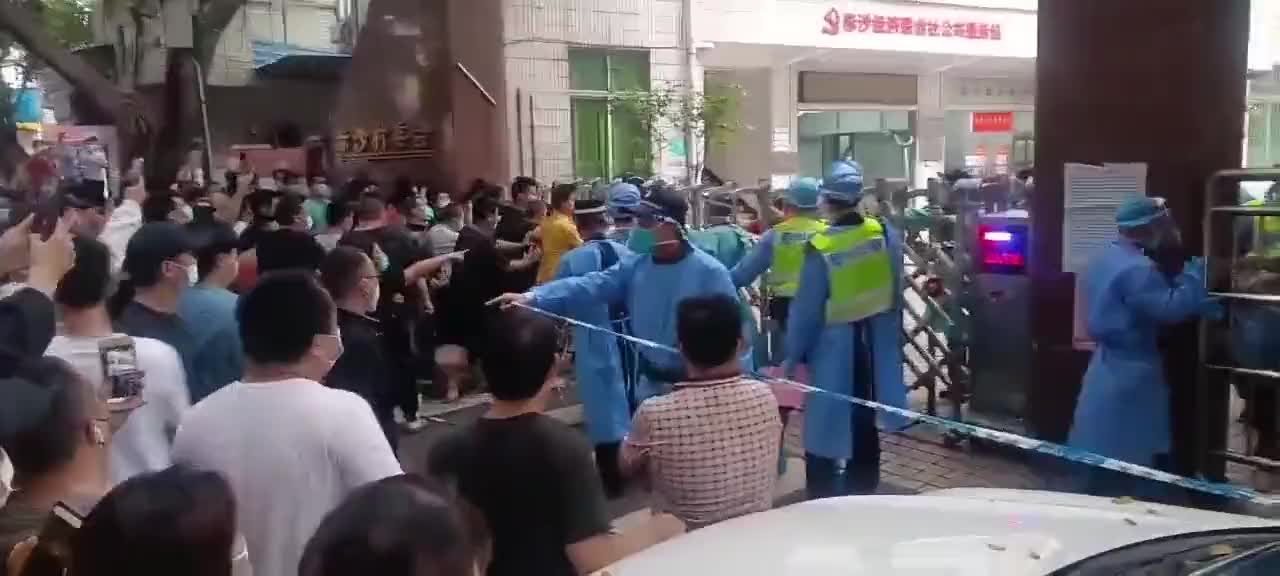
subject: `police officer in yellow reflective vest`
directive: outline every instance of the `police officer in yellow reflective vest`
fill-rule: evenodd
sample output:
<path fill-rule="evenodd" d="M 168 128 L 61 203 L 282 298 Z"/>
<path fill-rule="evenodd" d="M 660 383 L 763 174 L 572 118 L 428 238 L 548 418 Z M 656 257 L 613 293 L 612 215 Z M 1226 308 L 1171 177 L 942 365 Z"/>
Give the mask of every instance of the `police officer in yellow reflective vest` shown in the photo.
<path fill-rule="evenodd" d="M 768 269 L 765 281 L 769 297 L 766 303 L 769 318 L 773 321 L 771 341 L 776 344 L 769 351 L 769 364 L 778 365 L 783 359 L 782 335 L 785 331 L 789 307 L 798 287 L 805 249 L 812 237 L 828 227 L 818 216 L 819 183 L 817 179 L 806 177 L 795 180 L 786 191 L 784 202 L 784 220 L 765 232 L 753 250 L 732 268 L 731 273 L 735 286 L 740 288 L 751 284 Z"/>
<path fill-rule="evenodd" d="M 785 372 L 793 375 L 798 364 L 807 364 L 812 386 L 835 394 L 812 392 L 806 399 L 804 437 L 807 493 L 812 498 L 874 492 L 878 484 L 880 453 L 876 412 L 835 396 L 852 396 L 903 408 L 906 392 L 903 380 L 901 326 L 903 249 L 900 234 L 878 220 L 863 217 L 856 208 L 862 193 L 862 170 L 854 161 L 839 161 L 822 187 L 820 198 L 830 227 L 812 237 L 804 253 L 799 284 L 790 308 L 786 344 Z M 891 429 L 906 425 L 901 419 L 881 414 L 879 420 Z"/>
<path fill-rule="evenodd" d="M 1267 257 L 1280 257 L 1280 217 L 1274 216 L 1265 216 L 1251 219 L 1253 223 L 1252 232 L 1249 244 L 1251 248 L 1250 252 L 1255 255 Z M 1244 206 L 1261 207 L 1280 207 L 1280 198 L 1276 198 L 1280 191 L 1280 185 L 1274 185 L 1266 192 L 1266 199 L 1256 199 L 1245 202 Z"/>

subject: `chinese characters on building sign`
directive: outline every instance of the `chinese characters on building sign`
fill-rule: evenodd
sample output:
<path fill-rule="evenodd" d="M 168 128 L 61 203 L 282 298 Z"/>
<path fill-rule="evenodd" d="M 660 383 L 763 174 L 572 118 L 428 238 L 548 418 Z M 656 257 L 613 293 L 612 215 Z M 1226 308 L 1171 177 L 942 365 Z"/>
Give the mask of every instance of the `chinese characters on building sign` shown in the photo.
<path fill-rule="evenodd" d="M 977 40 L 986 40 L 999 41 L 1003 36 L 1001 24 L 889 16 L 860 13 L 841 13 L 837 8 L 832 8 L 824 15 L 822 33 L 829 35 L 837 35 L 841 33 L 878 34 L 891 34 L 927 37 L 950 37 Z"/>
<path fill-rule="evenodd" d="M 394 129 L 381 128 L 371 129 L 358 128 L 340 132 L 335 139 L 336 153 L 339 160 L 385 160 L 423 158 L 432 157 L 431 132 L 423 128 L 412 128 L 406 123 L 398 123 Z"/>
<path fill-rule="evenodd" d="M 971 131 L 975 133 L 1001 133 L 1013 131 L 1014 125 L 1014 116 L 1013 112 L 973 112 L 971 118 Z"/>

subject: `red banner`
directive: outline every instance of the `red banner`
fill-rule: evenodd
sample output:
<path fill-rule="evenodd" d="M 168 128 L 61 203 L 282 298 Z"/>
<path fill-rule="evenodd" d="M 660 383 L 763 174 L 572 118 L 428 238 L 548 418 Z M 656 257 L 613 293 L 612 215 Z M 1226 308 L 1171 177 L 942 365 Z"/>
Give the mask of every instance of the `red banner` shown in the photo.
<path fill-rule="evenodd" d="M 1013 112 L 973 112 L 971 122 L 971 131 L 975 133 L 997 133 L 1012 132 L 1014 128 L 1014 116 Z"/>
<path fill-rule="evenodd" d="M 1003 37 L 1002 25 L 985 22 L 959 21 L 889 16 L 861 13 L 841 13 L 837 8 L 832 8 L 824 15 L 822 33 L 829 35 L 837 35 L 841 33 L 890 34 L 926 37 L 944 37 L 977 40 L 1000 41 Z"/>

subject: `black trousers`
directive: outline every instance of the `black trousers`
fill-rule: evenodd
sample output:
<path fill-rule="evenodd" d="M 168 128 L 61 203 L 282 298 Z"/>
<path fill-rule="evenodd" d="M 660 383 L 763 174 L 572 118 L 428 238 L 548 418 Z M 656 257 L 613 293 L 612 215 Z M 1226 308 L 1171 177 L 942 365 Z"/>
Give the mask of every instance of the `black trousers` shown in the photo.
<path fill-rule="evenodd" d="M 857 494 L 875 493 L 880 477 L 880 447 L 875 411 L 870 408 L 850 404 L 851 418 L 852 456 L 841 464 L 840 460 L 825 457 L 806 452 L 806 492 L 810 499 Z M 854 353 L 853 396 L 860 398 L 874 400 L 874 370 L 869 327 L 864 322 L 857 322 L 849 328 L 854 331 Z"/>
<path fill-rule="evenodd" d="M 619 465 L 620 442 L 596 444 L 594 449 L 595 453 L 595 463 L 607 497 L 611 499 L 621 497 L 624 492 L 624 484 Z"/>

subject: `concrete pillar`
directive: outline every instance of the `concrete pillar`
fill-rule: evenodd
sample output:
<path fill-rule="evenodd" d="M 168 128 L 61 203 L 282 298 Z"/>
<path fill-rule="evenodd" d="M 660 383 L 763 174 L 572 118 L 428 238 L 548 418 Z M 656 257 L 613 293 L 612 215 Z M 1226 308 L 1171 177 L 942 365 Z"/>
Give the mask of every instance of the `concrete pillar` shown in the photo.
<path fill-rule="evenodd" d="M 796 173 L 798 169 L 798 125 L 796 113 L 796 98 L 798 78 L 792 66 L 783 64 L 770 69 L 769 78 L 770 150 L 769 176 L 775 187 L 785 186 Z"/>
<path fill-rule="evenodd" d="M 1029 382 L 1030 426 L 1039 436 L 1061 440 L 1067 433 L 1088 354 L 1071 345 L 1074 278 L 1062 272 L 1063 166 L 1065 162 L 1147 162 L 1149 192 L 1166 197 L 1190 251 L 1201 251 L 1203 194 L 1208 175 L 1240 164 L 1249 14 L 1249 2 L 1189 0 L 1040 0 L 1036 103 L 1036 187 L 1033 198 L 1032 277 L 1033 284 L 1034 380 Z M 1174 394 L 1175 460 L 1185 447 L 1190 408 L 1185 406 L 1188 391 L 1195 389 L 1197 369 L 1194 325 L 1168 334 L 1166 371 Z"/>
<path fill-rule="evenodd" d="M 937 72 L 919 75 L 917 82 L 917 112 L 915 136 L 916 140 L 916 151 L 915 188 L 925 188 L 927 179 L 943 169 L 945 157 L 945 115 L 943 74 Z"/>

